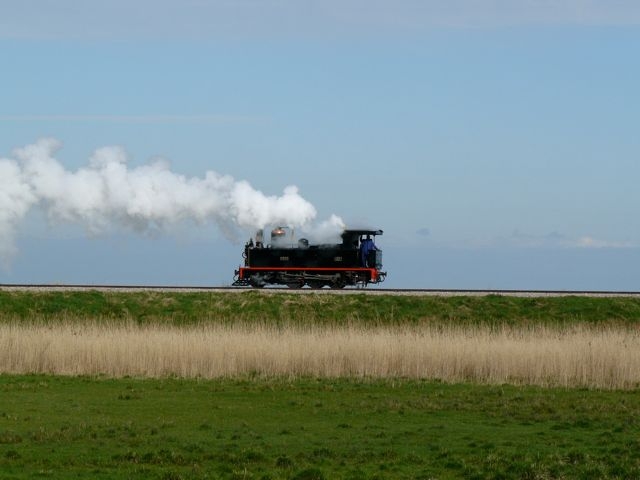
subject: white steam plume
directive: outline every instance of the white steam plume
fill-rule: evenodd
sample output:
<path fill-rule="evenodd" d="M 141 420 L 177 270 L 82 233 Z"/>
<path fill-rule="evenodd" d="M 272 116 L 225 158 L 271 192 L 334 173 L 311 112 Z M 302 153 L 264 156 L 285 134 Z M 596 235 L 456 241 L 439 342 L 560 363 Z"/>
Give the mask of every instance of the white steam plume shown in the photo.
<path fill-rule="evenodd" d="M 287 186 L 281 196 L 268 196 L 255 189 L 246 181 L 235 181 L 232 177 L 209 171 L 202 177 L 189 178 L 170 171 L 167 162 L 157 161 L 139 167 L 127 168 L 125 151 L 118 147 L 107 147 L 96 150 L 87 165 L 75 171 L 67 171 L 53 156 L 62 144 L 54 139 L 42 139 L 33 144 L 14 151 L 15 159 L 0 159 L 0 258 L 7 259 L 15 252 L 14 239 L 16 228 L 32 207 L 42 208 L 52 222 L 66 222 L 80 224 L 91 234 L 105 232 L 112 228 L 123 227 L 139 232 L 158 230 L 186 219 L 201 223 L 216 222 L 227 236 L 231 236 L 234 228 L 255 229 L 274 224 L 284 224 L 296 227 L 309 226 L 316 216 L 316 210 L 313 205 L 300 196 L 295 186 Z M 338 232 L 344 225 L 337 216 L 319 225 L 323 231 L 333 225 Z"/>
<path fill-rule="evenodd" d="M 24 180 L 22 172 L 17 162 L 10 160 L 0 158 L 0 259 L 4 261 L 15 253 L 15 248 L 13 244 L 13 236 L 15 229 L 22 218 L 24 217 L 36 200 L 29 186 Z"/>
<path fill-rule="evenodd" d="M 308 229 L 309 240 L 314 244 L 322 244 L 341 243 L 341 233 L 345 230 L 346 226 L 342 218 L 334 214 L 332 214 L 328 219 L 314 225 Z"/>

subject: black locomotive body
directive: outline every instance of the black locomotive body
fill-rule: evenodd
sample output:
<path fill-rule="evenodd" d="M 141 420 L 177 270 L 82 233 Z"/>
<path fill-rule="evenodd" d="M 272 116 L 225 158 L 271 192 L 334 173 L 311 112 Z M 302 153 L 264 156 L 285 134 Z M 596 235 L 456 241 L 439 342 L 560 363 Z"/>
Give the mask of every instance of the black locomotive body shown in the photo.
<path fill-rule="evenodd" d="M 382 251 L 374 244 L 375 237 L 383 234 L 382 230 L 345 230 L 341 236 L 342 241 L 338 243 L 311 245 L 305 238 L 295 241 L 292 231 L 286 228 L 278 227 L 271 232 L 271 244 L 264 244 L 262 230 L 256 234 L 255 243 L 252 238 L 245 246 L 243 255 L 245 264 L 237 270 L 234 284 L 259 288 L 269 285 L 285 285 L 291 288 L 301 288 L 306 285 L 312 288 L 321 288 L 327 286 L 333 288 L 342 288 L 346 286 L 364 286 L 382 282 L 386 276 L 386 272 L 382 272 Z"/>

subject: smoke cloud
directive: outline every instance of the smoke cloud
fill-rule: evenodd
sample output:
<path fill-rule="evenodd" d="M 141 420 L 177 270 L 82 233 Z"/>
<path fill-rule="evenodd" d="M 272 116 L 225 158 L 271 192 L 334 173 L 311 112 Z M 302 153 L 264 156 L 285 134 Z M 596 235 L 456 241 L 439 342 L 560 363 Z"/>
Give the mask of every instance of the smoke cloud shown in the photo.
<path fill-rule="evenodd" d="M 255 189 L 247 181 L 236 181 L 230 176 L 208 171 L 201 177 L 188 177 L 172 172 L 167 162 L 160 160 L 129 169 L 125 151 L 119 147 L 107 147 L 96 150 L 87 165 L 75 171 L 68 171 L 54 156 L 62 146 L 59 140 L 48 138 L 14 151 L 13 158 L 0 158 L 0 258 L 5 260 L 16 252 L 15 233 L 21 221 L 33 207 L 42 209 L 52 223 L 70 223 L 82 225 L 90 235 L 104 233 L 115 228 L 122 228 L 140 233 L 159 231 L 185 220 L 192 220 L 199 224 L 216 223 L 227 237 L 232 239 L 238 228 L 245 230 L 263 228 L 268 225 L 279 224 L 320 230 L 324 233 L 329 230 L 341 231 L 345 224 L 336 215 L 314 227 L 313 221 L 317 214 L 315 207 L 301 196 L 296 186 L 287 186 L 281 196 L 269 196 Z"/>

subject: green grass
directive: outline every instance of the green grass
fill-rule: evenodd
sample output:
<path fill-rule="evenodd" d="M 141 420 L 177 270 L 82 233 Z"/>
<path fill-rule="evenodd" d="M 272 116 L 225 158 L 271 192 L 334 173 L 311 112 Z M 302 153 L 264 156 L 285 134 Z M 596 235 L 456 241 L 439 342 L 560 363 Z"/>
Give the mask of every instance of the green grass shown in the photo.
<path fill-rule="evenodd" d="M 116 479 L 126 478 L 177 479 L 312 479 L 543 478 L 640 478 L 640 392 L 550 389 L 532 387 L 456 385 L 398 379 L 383 381 L 248 378 L 207 381 L 172 379 L 162 380 L 0 375 L 0 479 L 67 478 Z M 561 325 L 578 323 L 635 326 L 640 322 L 640 300 L 634 298 L 420 297 L 349 295 L 240 293 L 0 292 L 0 322 L 133 321 L 142 324 L 191 325 L 199 322 L 334 325 L 413 325 L 425 323 L 459 325 Z"/>
<path fill-rule="evenodd" d="M 221 381 L 112 379 L 0 375 L 0 477 L 4 479 L 51 478 L 255 479 L 464 478 L 640 478 L 640 393 L 441 384 L 401 380 L 377 382 L 337 381 L 306 379 L 292 381 L 252 378 Z"/>
<path fill-rule="evenodd" d="M 237 293 L 135 292 L 16 292 L 0 291 L 0 320 L 38 320 L 51 321 L 87 319 L 130 320 L 140 323 L 168 323 L 180 325 L 201 322 L 253 322 L 275 324 L 307 323 L 316 325 L 355 324 L 398 325 L 402 324 L 439 323 L 467 325 L 480 324 L 506 324 L 515 325 L 538 324 L 601 323 L 640 324 L 640 298 L 555 297 L 523 298 L 492 295 L 483 297 L 460 296 L 450 297 L 375 295 L 275 294 L 252 291 Z"/>

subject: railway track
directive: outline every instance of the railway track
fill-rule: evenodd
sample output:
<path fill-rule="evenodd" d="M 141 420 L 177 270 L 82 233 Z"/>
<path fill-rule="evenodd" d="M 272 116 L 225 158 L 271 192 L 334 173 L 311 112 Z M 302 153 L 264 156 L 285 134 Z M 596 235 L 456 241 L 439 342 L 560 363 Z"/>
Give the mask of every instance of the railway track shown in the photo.
<path fill-rule="evenodd" d="M 330 289 L 310 289 L 266 288 L 258 290 L 246 287 L 218 286 L 182 286 L 160 285 L 101 285 L 79 284 L 75 285 L 51 284 L 0 284 L 0 291 L 100 291 L 107 292 L 111 291 L 124 292 L 149 291 L 164 292 L 237 292 L 257 291 L 267 294 L 279 294 L 283 293 L 294 294 L 337 294 L 341 295 L 358 294 L 381 295 L 414 295 L 437 296 L 481 296 L 494 295 L 524 297 L 583 296 L 600 297 L 640 297 L 640 291 L 610 291 L 588 290 L 529 290 L 507 289 L 400 289 L 386 288 L 347 288 L 338 290 Z"/>

